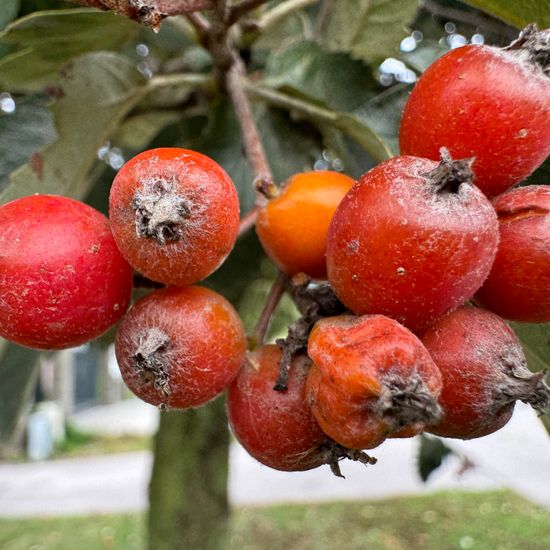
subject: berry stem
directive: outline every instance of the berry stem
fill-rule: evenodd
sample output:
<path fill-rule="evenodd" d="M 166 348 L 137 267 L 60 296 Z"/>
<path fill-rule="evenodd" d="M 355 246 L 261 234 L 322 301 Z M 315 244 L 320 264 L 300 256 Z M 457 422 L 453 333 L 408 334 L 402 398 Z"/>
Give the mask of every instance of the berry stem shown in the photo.
<path fill-rule="evenodd" d="M 260 209 L 260 208 L 257 204 L 246 214 L 241 218 L 239 226 L 238 235 L 239 237 L 248 232 L 255 225 Z"/>
<path fill-rule="evenodd" d="M 273 178 L 261 137 L 252 112 L 252 108 L 244 89 L 244 79 L 246 75 L 246 70 L 243 61 L 239 56 L 235 55 L 233 63 L 227 74 L 227 88 L 237 116 L 242 132 L 242 136 L 247 158 L 254 175 L 254 185 L 257 192 L 257 204 L 261 204 L 264 201 L 259 190 L 266 188 L 270 188 L 273 184 Z"/>
<path fill-rule="evenodd" d="M 253 348 L 263 345 L 265 338 L 272 316 L 284 293 L 286 276 L 281 272 L 279 271 L 272 285 L 268 296 L 255 328 L 251 339 Z"/>
<path fill-rule="evenodd" d="M 279 374 L 274 389 L 278 391 L 287 391 L 288 378 L 292 360 L 298 353 L 303 352 L 307 349 L 309 335 L 315 323 L 323 317 L 343 313 L 346 309 L 336 296 L 329 284 L 312 286 L 309 277 L 301 273 L 296 275 L 291 279 L 286 281 L 287 291 L 302 315 L 299 319 L 289 326 L 287 336 L 283 339 L 277 339 L 276 343 L 281 349 L 283 353 L 279 365 Z"/>

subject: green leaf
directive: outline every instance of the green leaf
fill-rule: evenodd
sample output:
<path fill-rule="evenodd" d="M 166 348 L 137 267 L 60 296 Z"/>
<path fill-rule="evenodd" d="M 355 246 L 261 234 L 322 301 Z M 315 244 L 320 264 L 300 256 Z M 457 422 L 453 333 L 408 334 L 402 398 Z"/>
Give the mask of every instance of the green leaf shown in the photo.
<path fill-rule="evenodd" d="M 371 128 L 371 127 L 354 114 L 344 113 L 323 107 L 315 103 L 294 97 L 264 86 L 250 85 L 247 90 L 252 94 L 280 107 L 299 114 L 310 120 L 323 126 L 329 125 L 341 131 L 362 146 L 375 162 L 380 162 L 393 156 L 389 147 Z"/>
<path fill-rule="evenodd" d="M 422 480 L 425 482 L 434 471 L 439 468 L 446 456 L 454 452 L 439 439 L 422 435 L 419 451 L 418 460 L 418 471 Z"/>
<path fill-rule="evenodd" d="M 34 152 L 52 142 L 57 136 L 53 121 L 53 115 L 47 106 L 44 98 L 34 96 L 26 98 L 17 102 L 16 109 L 13 113 L 0 115 L 0 193 L 8 183 L 8 177 L 11 172 L 20 166 L 28 162 Z"/>
<path fill-rule="evenodd" d="M 516 323 L 510 323 L 521 341 L 528 363 L 530 370 L 537 372 L 544 369 L 550 369 L 550 323 L 538 324 Z"/>
<path fill-rule="evenodd" d="M 0 30 L 4 29 L 6 25 L 12 21 L 16 17 L 19 10 L 20 4 L 20 0 L 3 0 L 2 10 L 0 8 Z"/>
<path fill-rule="evenodd" d="M 118 17 L 112 13 L 86 9 L 46 11 L 31 14 L 14 22 L 0 36 L 0 43 L 18 47 L 15 51 L 3 57 L 0 61 L 0 88 L 12 91 L 37 91 L 56 82 L 59 70 L 69 61 L 87 52 L 103 50 L 118 50 L 136 34 L 140 26 L 124 17 Z"/>
<path fill-rule="evenodd" d="M 11 174 L 9 183 L 0 193 L 0 204 L 18 197 L 34 193 L 54 193 L 80 198 L 87 192 L 87 175 L 97 158 L 97 150 L 106 141 L 126 115 L 146 93 L 145 78 L 122 56 L 110 53 L 91 53 L 83 56 L 65 69 L 59 88 L 63 96 L 52 108 L 59 138 L 44 149 L 33 153 L 31 162 L 21 167 Z"/>
<path fill-rule="evenodd" d="M 323 34 L 323 42 L 330 51 L 349 52 L 354 57 L 361 59 L 368 63 L 378 63 L 388 56 L 397 55 L 399 43 L 407 33 L 406 27 L 415 17 L 419 4 L 418 0 L 341 0 L 332 3 L 329 21 Z"/>
<path fill-rule="evenodd" d="M 410 91 L 410 86 L 402 84 L 396 84 L 383 92 L 365 104 L 362 108 L 355 111 L 355 115 L 365 124 L 369 126 L 384 142 L 389 144 L 393 154 L 397 155 L 399 151 L 398 136 L 402 113 Z"/>
<path fill-rule="evenodd" d="M 265 50 L 269 51 L 278 48 L 284 42 L 288 40 L 298 40 L 303 39 L 307 36 L 311 36 L 312 32 L 312 23 L 310 18 L 302 11 L 291 13 L 279 20 L 275 24 L 271 24 L 266 28 L 261 29 L 259 33 L 254 27 L 243 35 L 243 44 L 249 44 L 254 43 L 255 56 L 258 51 Z"/>
<path fill-rule="evenodd" d="M 5 453 L 9 453 L 10 447 L 15 444 L 16 435 L 22 430 L 20 420 L 29 402 L 38 373 L 37 364 L 39 352 L 10 343 L 0 339 L 0 371 L 2 378 L 2 384 L 0 384 L 0 456 Z"/>
<path fill-rule="evenodd" d="M 162 110 L 146 112 L 127 118 L 112 137 L 113 143 L 117 146 L 136 151 L 144 150 L 147 146 L 163 128 L 180 120 L 184 116 L 180 110 Z"/>
<path fill-rule="evenodd" d="M 326 52 L 317 43 L 309 41 L 293 41 L 272 53 L 267 60 L 265 75 L 265 81 L 269 86 L 296 92 L 331 106 L 336 109 L 344 111 L 352 110 L 366 101 L 371 94 L 375 81 L 369 68 L 359 61 L 351 59 L 347 54 Z"/>
<path fill-rule="evenodd" d="M 523 0 L 519 1 L 511 0 L 462 0 L 467 4 L 480 9 L 506 22 L 519 28 L 523 28 L 530 23 L 537 23 L 541 29 L 550 27 L 550 0 Z"/>
<path fill-rule="evenodd" d="M 311 126 L 291 121 L 288 113 L 280 110 L 266 108 L 257 110 L 259 125 L 267 155 L 276 182 L 284 182 L 292 175 L 299 172 L 311 170 L 315 162 L 322 155 L 322 144 L 319 136 Z"/>

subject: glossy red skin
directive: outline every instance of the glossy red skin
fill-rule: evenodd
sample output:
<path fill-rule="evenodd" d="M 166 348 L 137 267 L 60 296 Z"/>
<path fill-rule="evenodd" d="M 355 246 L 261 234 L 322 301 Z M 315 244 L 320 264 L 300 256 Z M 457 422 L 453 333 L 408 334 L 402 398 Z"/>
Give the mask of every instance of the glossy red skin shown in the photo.
<path fill-rule="evenodd" d="M 417 337 L 404 327 L 390 318 L 379 315 L 357 317 L 344 315 L 321 320 L 314 327 L 309 337 L 308 354 L 315 364 L 310 370 L 306 385 L 307 395 L 313 414 L 324 432 L 340 444 L 353 449 L 371 449 L 381 444 L 389 436 L 411 436 L 423 430 L 425 424 L 418 422 L 395 431 L 390 419 L 378 414 L 376 407 L 385 386 L 396 380 L 407 385 L 412 375 L 419 375 L 435 401 L 441 391 L 441 376 L 429 354 Z"/>
<path fill-rule="evenodd" d="M 139 300 L 121 321 L 115 343 L 116 356 L 123 379 L 130 390 L 141 399 L 154 405 L 164 405 L 170 408 L 180 409 L 200 406 L 218 396 L 233 379 L 244 360 L 246 341 L 243 327 L 239 317 L 229 302 L 212 290 L 197 286 L 181 288 L 172 287 L 158 290 Z M 166 362 L 169 379 L 170 396 L 166 394 L 147 377 L 135 370 L 132 357 L 138 349 L 143 332 L 152 328 L 161 329 L 171 340 L 162 356 Z"/>
<path fill-rule="evenodd" d="M 401 154 L 428 158 L 438 160 L 440 147 L 448 148 L 453 158 L 476 157 L 473 166 L 476 185 L 489 196 L 497 195 L 523 180 L 546 159 L 550 152 L 550 79 L 538 68 L 531 68 L 519 53 L 488 46 L 470 45 L 452 50 L 434 62 L 418 80 L 405 107 L 399 135 Z"/>
<path fill-rule="evenodd" d="M 503 427 L 511 418 L 515 403 L 502 398 L 508 380 L 510 365 L 526 366 L 525 357 L 518 339 L 506 322 L 491 312 L 471 306 L 464 306 L 442 318 L 420 336 L 422 341 L 440 370 L 443 380 L 443 387 L 439 401 L 444 413 L 442 419 L 437 425 L 429 427 L 426 431 L 445 437 L 467 439 L 485 436 Z"/>
<path fill-rule="evenodd" d="M 114 179 L 110 195 L 110 207 L 109 212 L 113 234 L 122 253 L 135 269 L 150 279 L 170 285 L 185 286 L 202 280 L 218 268 L 233 248 L 237 237 L 239 222 L 239 203 L 236 189 L 226 172 L 210 158 L 197 152 L 175 148 L 160 148 L 146 151 L 138 155 L 125 164 Z M 183 238 L 177 241 L 160 244 L 152 238 L 139 236 L 136 231 L 135 211 L 132 205 L 136 192 L 142 190 L 144 185 L 163 179 L 174 185 L 175 192 L 190 203 L 191 216 L 185 223 Z"/>
<path fill-rule="evenodd" d="M 298 357 L 294 359 L 289 374 L 288 391 L 281 392 L 273 390 L 278 374 L 278 367 L 282 352 L 275 346 L 269 344 L 250 353 L 247 361 L 229 388 L 227 396 L 227 407 L 228 417 L 233 433 L 249 454 L 263 464 L 275 469 L 285 471 L 302 471 L 315 468 L 325 463 L 324 455 L 319 447 L 328 439 L 315 420 L 305 398 L 305 383 L 310 363 L 306 357 Z"/>
<path fill-rule="evenodd" d="M 39 349 L 61 349 L 79 345 L 95 338 L 112 326 L 124 313 L 129 305 L 132 286 L 132 269 L 119 252 L 110 230 L 107 218 L 88 205 L 62 196 L 34 195 L 15 200 L 0 207 L 0 336 L 24 346 Z"/>
<path fill-rule="evenodd" d="M 423 175 L 436 167 L 437 162 L 413 157 L 396 157 L 377 166 L 362 177 L 341 202 L 332 220 L 327 241 L 327 264 L 329 281 L 340 300 L 356 314 L 379 313 L 392 317 L 412 330 L 428 326 L 442 315 L 472 297 L 488 275 L 495 255 L 498 241 L 498 222 L 492 205 L 475 186 L 464 182 L 457 193 L 445 191 L 437 192 L 434 187 Z"/>
<path fill-rule="evenodd" d="M 522 322 L 542 323 L 550 321 L 550 186 L 527 186 L 512 190 L 494 199 L 493 203 L 499 217 L 500 241 L 494 264 L 487 279 L 476 295 L 476 299 L 481 305 L 507 319 Z"/>

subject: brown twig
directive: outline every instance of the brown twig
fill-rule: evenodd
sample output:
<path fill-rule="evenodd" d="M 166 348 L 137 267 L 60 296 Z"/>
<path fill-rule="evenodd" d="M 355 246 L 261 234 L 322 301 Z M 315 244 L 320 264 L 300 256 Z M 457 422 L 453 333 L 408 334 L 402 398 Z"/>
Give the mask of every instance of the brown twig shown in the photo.
<path fill-rule="evenodd" d="M 111 11 L 137 21 L 157 31 L 163 19 L 170 16 L 193 12 L 206 9 L 212 9 L 214 6 L 214 0 L 68 0 L 74 3 L 85 6 L 89 6 Z"/>
<path fill-rule="evenodd" d="M 227 19 L 229 26 L 235 23 L 244 16 L 251 11 L 264 4 L 269 0 L 241 0 L 239 3 L 234 5 L 229 8 Z"/>
<path fill-rule="evenodd" d="M 185 14 L 186 18 L 195 30 L 198 36 L 200 43 L 204 46 L 206 46 L 208 42 L 211 30 L 211 26 L 209 21 L 201 14 L 198 12 L 191 12 Z"/>
<path fill-rule="evenodd" d="M 265 338 L 272 316 L 284 293 L 285 289 L 286 276 L 281 272 L 279 271 L 277 276 L 273 283 L 263 309 L 258 320 L 251 339 L 253 347 L 255 347 L 263 345 Z"/>
<path fill-rule="evenodd" d="M 242 132 L 242 137 L 247 158 L 254 175 L 254 185 L 256 190 L 264 188 L 273 185 L 273 178 L 259 131 L 256 124 L 248 97 L 244 89 L 243 82 L 246 75 L 244 64 L 241 58 L 235 55 L 233 63 L 227 75 L 227 86 Z M 264 200 L 258 192 L 257 204 L 261 204 Z"/>

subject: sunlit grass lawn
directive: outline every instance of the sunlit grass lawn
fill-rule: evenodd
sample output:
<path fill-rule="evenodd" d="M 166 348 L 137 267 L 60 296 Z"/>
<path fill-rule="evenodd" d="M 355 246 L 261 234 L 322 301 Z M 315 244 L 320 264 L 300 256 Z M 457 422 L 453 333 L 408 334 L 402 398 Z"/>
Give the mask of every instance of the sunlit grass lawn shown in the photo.
<path fill-rule="evenodd" d="M 355 549 L 376 550 L 426 549 L 440 550 L 461 549 L 490 550 L 546 550 L 550 548 L 550 511 L 541 509 L 510 492 L 500 491 L 484 493 L 447 492 L 428 496 L 404 497 L 380 501 L 351 502 L 308 505 L 287 505 L 262 508 L 242 508 L 235 511 L 228 548 L 242 550 L 351 550 Z M 126 515 L 20 520 L 0 520 L 0 547 L 4 550 L 42 550 L 143 549 L 145 532 L 143 515 Z"/>

